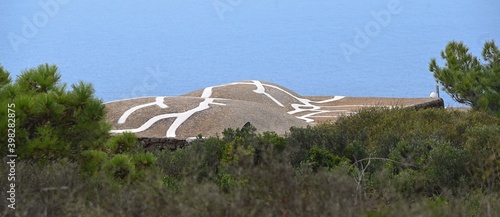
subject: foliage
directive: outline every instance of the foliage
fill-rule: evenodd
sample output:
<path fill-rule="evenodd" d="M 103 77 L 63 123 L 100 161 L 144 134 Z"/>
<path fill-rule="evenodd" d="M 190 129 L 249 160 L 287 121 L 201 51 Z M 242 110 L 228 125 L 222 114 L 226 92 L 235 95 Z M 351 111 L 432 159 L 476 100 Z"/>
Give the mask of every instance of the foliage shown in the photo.
<path fill-rule="evenodd" d="M 135 168 L 135 172 L 133 178 L 134 182 L 136 180 L 140 180 L 142 181 L 146 175 L 146 173 L 148 173 L 152 171 L 157 169 L 155 166 L 157 159 L 155 155 L 151 153 L 137 153 L 132 155 L 132 164 L 133 162 Z"/>
<path fill-rule="evenodd" d="M 290 158 L 292 165 L 298 167 L 304 162 L 313 162 L 312 166 L 320 165 L 329 167 L 334 158 L 349 159 L 351 164 L 359 171 L 352 174 L 354 179 L 366 188 L 366 194 L 375 196 L 394 188 L 398 194 L 406 197 L 425 196 L 435 195 L 447 190 L 457 193 L 461 188 L 469 188 L 498 189 L 500 183 L 499 150 L 500 138 L 498 134 L 500 119 L 483 112 L 466 112 L 438 109 L 431 109 L 419 110 L 395 108 L 391 109 L 378 108 L 359 111 L 356 115 L 343 117 L 334 123 L 329 123 L 307 128 L 294 128 L 288 138 L 289 142 Z"/>
<path fill-rule="evenodd" d="M 15 112 L 15 137 L 16 151 L 20 159 L 36 161 L 43 163 L 62 158 L 76 159 L 82 151 L 96 149 L 107 140 L 110 127 L 104 120 L 105 110 L 101 100 L 94 97 L 94 90 L 91 84 L 81 82 L 71 85 L 72 91 L 66 91 L 66 84 L 60 82 L 61 75 L 56 66 L 45 64 L 27 70 L 21 73 L 13 83 L 9 77 L 10 73 L 0 67 L 0 104 L 4 109 L 0 109 L 0 122 L 7 123 L 7 108 L 9 104 Z M 7 125 L 3 123 L 0 127 L 0 137 L 1 141 L 7 141 Z M 0 153 L 4 156 L 7 152 L 7 146 L 1 146 Z"/>
<path fill-rule="evenodd" d="M 102 166 L 106 161 L 108 157 L 108 154 L 102 151 L 94 150 L 87 150 L 82 152 L 81 169 L 82 173 L 87 176 L 92 176 L 98 172 L 102 167 Z"/>
<path fill-rule="evenodd" d="M 466 132 L 467 138 L 465 145 L 465 149 L 474 157 L 475 161 L 472 161 L 468 168 L 473 172 L 473 179 L 474 187 L 481 187 L 487 189 L 491 189 L 500 190 L 500 126 L 496 124 L 494 125 L 486 125 L 470 127 Z"/>
<path fill-rule="evenodd" d="M 125 154 L 117 154 L 112 158 L 105 163 L 103 167 L 104 171 L 120 183 L 129 183 L 134 175 L 136 171 L 134 163 L 132 161 L 131 157 Z"/>
<path fill-rule="evenodd" d="M 246 182 L 247 181 L 243 179 L 239 179 L 235 177 L 229 173 L 222 173 L 215 183 L 220 187 L 221 191 L 228 193 L 236 188 L 245 184 Z"/>
<path fill-rule="evenodd" d="M 125 132 L 125 133 L 117 135 L 112 137 L 106 142 L 105 146 L 110 153 L 117 154 L 136 152 L 140 151 L 141 148 L 138 143 L 135 134 L 129 132 Z"/>
<path fill-rule="evenodd" d="M 307 159 L 309 150 L 313 147 L 325 148 L 333 153 L 337 153 L 340 156 L 344 156 L 343 151 L 347 143 L 345 139 L 344 135 L 336 133 L 336 129 L 329 125 L 320 125 L 314 128 L 309 126 L 305 128 L 300 128 L 292 127 L 290 130 L 290 135 L 288 138 L 289 146 L 288 148 L 291 154 L 291 161 L 292 165 L 297 166 L 305 159 Z"/>
<path fill-rule="evenodd" d="M 425 171 L 430 183 L 432 183 L 436 188 L 441 189 L 449 188 L 452 189 L 457 189 L 462 183 L 466 183 L 470 178 L 470 174 L 468 173 L 466 164 L 472 160 L 469 154 L 462 148 L 457 148 L 448 142 L 435 144 L 430 151 L 426 171 Z"/>
<path fill-rule="evenodd" d="M 456 101 L 470 105 L 473 108 L 496 113 L 498 115 L 500 115 L 500 51 L 493 41 L 486 42 L 482 52 L 484 63 L 470 53 L 468 47 L 461 42 L 452 41 L 446 46 L 445 50 L 441 52 L 441 58 L 447 61 L 444 67 L 439 67 L 435 58 L 431 60 L 429 68 L 438 82 L 443 85 L 444 90 L 452 96 Z"/>
<path fill-rule="evenodd" d="M 4 69 L 4 67 L 0 65 L 0 89 L 3 88 L 3 87 L 11 82 L 10 73 Z"/>
<path fill-rule="evenodd" d="M 149 168 L 153 167 L 157 160 L 156 156 L 154 154 L 150 153 L 139 153 L 133 155 L 132 160 L 133 161 L 136 168 L 143 169 Z"/>
<path fill-rule="evenodd" d="M 185 148 L 173 151 L 154 152 L 158 159 L 154 166 L 161 168 L 169 178 L 179 180 L 186 177 L 190 177 L 199 181 L 208 180 L 212 181 L 215 180 L 218 170 L 218 168 L 221 162 L 223 142 L 216 138 L 211 138 L 204 140 L 198 140 L 193 142 Z"/>
<path fill-rule="evenodd" d="M 335 166 L 336 166 L 343 162 L 350 162 L 349 159 L 337 156 L 331 152 L 323 148 L 320 148 L 316 146 L 313 146 L 309 151 L 309 159 L 313 164 L 313 171 L 317 171 L 320 168 L 324 168 L 331 169 Z"/>
<path fill-rule="evenodd" d="M 240 129 L 239 128 L 235 130 L 234 130 L 230 128 L 229 129 L 225 129 L 222 133 L 225 141 L 229 141 L 233 140 L 237 138 L 245 138 L 254 137 L 255 135 L 256 128 L 248 122 Z"/>
<path fill-rule="evenodd" d="M 263 132 L 262 136 L 261 137 L 262 141 L 265 141 L 262 143 L 266 143 L 267 142 L 271 144 L 273 149 L 276 150 L 277 153 L 281 153 L 285 148 L 287 144 L 287 140 L 284 138 L 278 135 L 274 132 Z"/>
<path fill-rule="evenodd" d="M 162 180 L 162 181 L 164 185 L 167 190 L 176 191 L 180 190 L 179 189 L 179 181 L 176 179 L 168 175 L 165 175 Z"/>

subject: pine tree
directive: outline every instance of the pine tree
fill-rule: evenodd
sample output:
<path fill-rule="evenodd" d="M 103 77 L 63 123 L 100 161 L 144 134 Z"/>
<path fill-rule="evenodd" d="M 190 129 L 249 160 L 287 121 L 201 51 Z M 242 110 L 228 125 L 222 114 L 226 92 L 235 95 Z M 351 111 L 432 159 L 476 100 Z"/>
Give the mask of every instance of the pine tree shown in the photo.
<path fill-rule="evenodd" d="M 44 64 L 34 68 L 28 69 L 20 74 L 15 81 L 11 83 L 10 74 L 0 66 L 0 115 L 0 141 L 7 141 L 7 105 L 14 104 L 16 122 L 15 127 L 15 137 L 16 153 L 20 159 L 47 162 L 51 160 L 66 158 L 70 160 L 76 159 L 82 151 L 102 148 L 109 136 L 110 125 L 105 122 L 105 108 L 102 101 L 94 96 L 95 91 L 91 84 L 81 82 L 71 85 L 71 91 L 66 90 L 67 85 L 60 81 L 61 75 L 55 65 Z M 3 157 L 7 152 L 7 146 L 2 146 L 0 150 Z"/>
<path fill-rule="evenodd" d="M 430 71 L 434 73 L 435 80 L 443 86 L 444 90 L 448 93 L 458 102 L 470 105 L 473 109 L 482 110 L 495 113 L 500 116 L 500 51 L 493 41 L 486 42 L 482 51 L 483 63 L 469 52 L 469 48 L 461 42 L 452 41 L 446 46 L 445 50 L 441 52 L 441 57 L 446 61 L 444 67 L 438 66 L 436 59 L 432 59 L 429 65 Z"/>

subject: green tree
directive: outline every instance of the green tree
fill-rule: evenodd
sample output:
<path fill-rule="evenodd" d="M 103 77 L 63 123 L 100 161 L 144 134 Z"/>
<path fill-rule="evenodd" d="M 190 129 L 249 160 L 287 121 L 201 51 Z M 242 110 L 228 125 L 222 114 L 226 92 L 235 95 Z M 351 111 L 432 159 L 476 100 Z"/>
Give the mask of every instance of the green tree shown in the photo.
<path fill-rule="evenodd" d="M 0 66 L 0 124 L 0 141 L 8 141 L 7 128 L 8 109 L 7 105 L 14 105 L 15 121 L 15 153 L 21 159 L 47 162 L 51 160 L 64 158 L 75 159 L 85 150 L 97 149 L 104 144 L 109 136 L 110 125 L 105 122 L 105 108 L 101 100 L 94 97 L 94 90 L 91 84 L 81 82 L 71 85 L 72 91 L 66 91 L 66 84 L 60 82 L 61 75 L 55 65 L 44 64 L 37 67 L 26 70 L 18 76 L 15 82 L 11 82 L 10 73 Z M 5 156 L 8 147 L 3 145 L 0 149 L 1 154 Z"/>
<path fill-rule="evenodd" d="M 444 90 L 448 93 L 458 102 L 469 105 L 475 109 L 493 112 L 500 116 L 500 52 L 493 40 L 485 43 L 482 53 L 483 61 L 481 61 L 470 53 L 468 47 L 461 42 L 452 41 L 446 47 L 444 51 L 441 51 L 441 57 L 446 61 L 444 67 L 438 66 L 436 59 L 432 59 L 429 66 L 430 71 L 434 73 L 435 79 L 443 86 Z"/>

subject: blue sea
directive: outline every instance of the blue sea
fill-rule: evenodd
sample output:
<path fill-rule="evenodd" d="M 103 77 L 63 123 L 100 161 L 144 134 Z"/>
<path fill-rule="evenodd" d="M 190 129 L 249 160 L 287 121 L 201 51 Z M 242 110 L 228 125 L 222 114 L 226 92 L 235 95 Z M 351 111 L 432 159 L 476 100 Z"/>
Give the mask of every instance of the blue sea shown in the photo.
<path fill-rule="evenodd" d="M 249 79 L 269 81 L 288 87 L 302 95 L 400 97 L 428 97 L 430 92 L 435 90 L 436 82 L 427 68 L 431 58 L 438 58 L 448 42 L 455 40 L 464 42 L 473 54 L 480 56 L 485 40 L 496 39 L 500 45 L 500 0 L 473 1 L 469 0 L 357 0 L 207 0 L 129 1 L 65 0 L 9 1 L 3 0 L 0 4 L 0 63 L 15 77 L 23 70 L 45 63 L 57 64 L 64 82 L 70 84 L 83 80 L 94 85 L 97 96 L 105 101 L 144 96 L 175 96 L 209 86 Z M 460 106 L 447 95 L 441 90 L 446 106 Z"/>

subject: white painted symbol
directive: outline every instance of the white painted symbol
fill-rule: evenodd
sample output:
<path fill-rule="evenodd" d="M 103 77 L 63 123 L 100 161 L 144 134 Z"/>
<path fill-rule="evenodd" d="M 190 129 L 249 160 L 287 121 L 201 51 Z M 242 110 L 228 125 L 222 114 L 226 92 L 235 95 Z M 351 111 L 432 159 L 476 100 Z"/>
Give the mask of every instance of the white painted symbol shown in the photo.
<path fill-rule="evenodd" d="M 307 113 L 296 117 L 309 123 L 314 121 L 313 117 L 329 117 L 333 118 L 338 116 L 316 116 L 314 115 L 329 113 L 347 113 L 350 111 L 344 110 L 326 110 L 321 108 L 323 107 L 313 104 L 321 104 L 335 101 L 343 99 L 345 96 L 336 96 L 330 99 L 319 101 L 314 101 L 304 98 L 299 97 L 277 86 L 269 84 L 266 84 L 256 80 L 253 80 L 249 82 L 237 82 L 215 86 L 205 88 L 200 97 L 205 101 L 200 102 L 198 106 L 185 112 L 175 113 L 168 113 L 155 116 L 149 119 L 139 127 L 134 129 L 112 130 L 111 133 L 118 133 L 129 132 L 136 133 L 144 131 L 150 128 L 152 125 L 161 120 L 169 118 L 175 118 L 174 122 L 169 127 L 166 133 L 166 137 L 176 137 L 176 132 L 179 127 L 193 115 L 198 112 L 209 109 L 211 105 L 218 105 L 223 106 L 227 104 L 215 102 L 215 100 L 225 100 L 223 99 L 211 98 L 214 89 L 233 85 L 252 85 L 257 88 L 252 92 L 264 95 L 280 107 L 285 108 L 285 105 L 266 91 L 266 87 L 276 89 L 290 96 L 301 103 L 291 103 L 290 105 L 293 109 L 287 113 L 291 115 L 304 112 Z M 144 104 L 133 107 L 124 112 L 118 121 L 118 124 L 122 124 L 126 123 L 128 117 L 134 113 L 144 108 L 152 106 L 157 106 L 163 109 L 169 108 L 164 102 L 165 97 L 156 97 L 154 102 Z"/>

